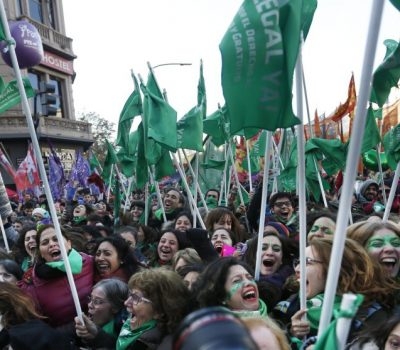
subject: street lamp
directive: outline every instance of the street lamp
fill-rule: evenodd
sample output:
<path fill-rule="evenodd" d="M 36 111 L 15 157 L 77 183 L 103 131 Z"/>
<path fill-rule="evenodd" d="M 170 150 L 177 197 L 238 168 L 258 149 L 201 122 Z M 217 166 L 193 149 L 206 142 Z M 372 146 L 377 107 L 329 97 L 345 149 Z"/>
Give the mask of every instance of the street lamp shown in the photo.
<path fill-rule="evenodd" d="M 147 62 L 148 67 L 150 70 L 151 71 L 156 68 L 163 66 L 173 66 L 171 65 L 180 66 L 191 66 L 192 64 L 193 63 L 176 62 L 172 62 L 159 64 L 154 66 L 151 66 L 150 62 Z M 162 93 L 165 100 L 168 101 L 166 89 L 164 88 Z M 157 84 L 158 86 L 158 83 Z"/>
<path fill-rule="evenodd" d="M 154 69 L 158 67 L 171 65 L 188 66 L 192 65 L 192 63 L 186 63 L 179 62 L 175 63 L 167 63 L 159 64 L 151 67 Z"/>

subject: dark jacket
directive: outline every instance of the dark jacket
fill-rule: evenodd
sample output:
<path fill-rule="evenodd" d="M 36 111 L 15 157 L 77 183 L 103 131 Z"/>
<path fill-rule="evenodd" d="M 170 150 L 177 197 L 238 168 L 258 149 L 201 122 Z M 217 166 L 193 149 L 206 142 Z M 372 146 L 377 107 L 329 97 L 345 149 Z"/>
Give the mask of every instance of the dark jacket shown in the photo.
<path fill-rule="evenodd" d="M 10 327 L 10 329 L 3 329 L 0 333 L 0 348 L 2 349 L 9 344 L 13 350 L 24 350 L 28 349 L 33 350 L 49 350 L 53 349 L 66 350 L 71 348 L 68 338 L 61 333 L 51 327 L 46 323 L 41 320 L 33 319 L 21 324 Z"/>

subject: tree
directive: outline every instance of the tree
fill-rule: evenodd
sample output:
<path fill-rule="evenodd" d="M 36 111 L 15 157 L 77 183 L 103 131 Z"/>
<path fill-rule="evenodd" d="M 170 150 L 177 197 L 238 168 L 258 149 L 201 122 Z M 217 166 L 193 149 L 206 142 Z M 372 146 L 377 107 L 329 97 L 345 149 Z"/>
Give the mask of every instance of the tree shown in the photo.
<path fill-rule="evenodd" d="M 100 162 L 103 162 L 107 151 L 106 140 L 110 141 L 113 138 L 115 138 L 115 123 L 109 121 L 105 119 L 100 117 L 97 113 L 93 112 L 86 113 L 78 113 L 78 120 L 87 122 L 91 124 L 91 128 L 94 140 L 95 140 L 92 146 L 91 145 L 91 150 L 96 156 Z"/>

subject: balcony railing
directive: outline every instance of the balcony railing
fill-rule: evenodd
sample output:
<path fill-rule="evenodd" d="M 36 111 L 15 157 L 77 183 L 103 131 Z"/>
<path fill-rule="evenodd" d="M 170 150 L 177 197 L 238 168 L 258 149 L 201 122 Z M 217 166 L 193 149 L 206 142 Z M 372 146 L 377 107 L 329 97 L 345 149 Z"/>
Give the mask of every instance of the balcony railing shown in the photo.
<path fill-rule="evenodd" d="M 75 140 L 86 144 L 91 143 L 94 141 L 91 131 L 91 124 L 85 122 L 52 117 L 40 117 L 39 124 L 36 131 L 38 136 L 43 137 L 62 139 L 62 140 L 69 141 Z M 0 135 L 4 138 L 21 138 L 29 137 L 29 132 L 26 117 L 20 116 L 4 116 L 0 118 Z"/>
<path fill-rule="evenodd" d="M 37 22 L 26 16 L 22 16 L 18 18 L 21 20 L 26 20 L 32 24 L 36 27 L 41 37 L 43 44 L 49 46 L 75 57 L 72 48 L 72 39 L 58 32 L 52 28 L 46 26 L 41 23 Z"/>

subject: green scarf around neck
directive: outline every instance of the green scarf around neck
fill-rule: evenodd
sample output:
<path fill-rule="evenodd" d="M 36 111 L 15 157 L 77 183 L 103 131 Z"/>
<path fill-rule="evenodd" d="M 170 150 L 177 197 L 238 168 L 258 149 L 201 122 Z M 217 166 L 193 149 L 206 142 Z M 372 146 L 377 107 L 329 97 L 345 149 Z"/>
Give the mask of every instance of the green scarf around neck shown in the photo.
<path fill-rule="evenodd" d="M 81 273 L 83 264 L 82 261 L 82 257 L 75 249 L 71 249 L 70 253 L 68 255 L 69 265 L 70 263 L 72 274 L 77 274 Z M 57 269 L 66 273 L 64 261 L 60 260 L 61 261 L 48 262 L 45 264 L 53 268 Z"/>
<path fill-rule="evenodd" d="M 260 299 L 259 300 L 259 306 L 258 310 L 251 311 L 245 310 L 232 310 L 232 312 L 241 318 L 263 317 L 268 317 L 267 312 L 267 307 L 264 301 Z"/>
<path fill-rule="evenodd" d="M 130 322 L 131 318 L 128 318 L 123 325 L 117 340 L 116 349 L 119 350 L 123 350 L 127 349 L 130 345 L 138 340 L 143 333 L 156 327 L 158 321 L 154 320 L 150 320 L 139 327 L 131 331 Z"/>

